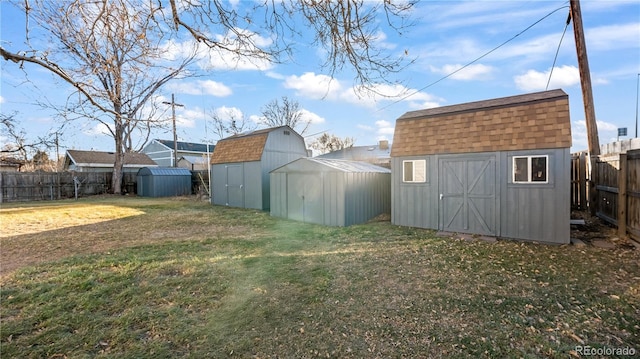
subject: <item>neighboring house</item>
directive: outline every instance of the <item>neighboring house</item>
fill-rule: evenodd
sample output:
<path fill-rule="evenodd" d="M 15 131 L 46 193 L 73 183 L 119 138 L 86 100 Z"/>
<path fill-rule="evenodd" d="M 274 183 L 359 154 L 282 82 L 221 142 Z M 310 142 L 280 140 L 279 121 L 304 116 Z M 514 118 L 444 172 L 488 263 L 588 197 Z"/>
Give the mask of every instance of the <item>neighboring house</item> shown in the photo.
<path fill-rule="evenodd" d="M 213 204 L 264 210 L 270 210 L 270 181 L 269 172 L 285 164 L 302 157 L 306 157 L 307 153 L 303 137 L 288 126 L 281 126 L 232 136 L 218 141 L 211 159 L 212 166 L 211 171 Z"/>
<path fill-rule="evenodd" d="M 174 140 L 166 140 L 154 139 L 143 148 L 141 152 L 145 153 L 161 167 L 174 167 Z M 211 154 L 214 150 L 215 146 L 201 143 L 194 143 L 177 141 L 177 157 L 179 161 L 183 157 L 192 158 L 194 157 L 207 158 L 207 153 Z M 196 165 L 193 161 L 189 164 L 194 164 L 194 170 L 207 170 L 206 159 L 202 168 L 197 168 L 203 164 Z"/>
<path fill-rule="evenodd" d="M 327 159 L 337 159 L 367 162 L 376 165 L 388 168 L 390 168 L 391 158 L 390 159 L 391 148 L 388 141 L 382 139 L 377 145 L 365 146 L 354 146 L 331 152 L 322 155 L 316 156 L 316 158 Z"/>
<path fill-rule="evenodd" d="M 67 150 L 64 162 L 64 169 L 69 171 L 84 172 L 109 172 L 113 171 L 115 156 L 114 152 L 89 151 L 75 150 Z M 130 153 L 125 153 L 124 160 L 123 172 L 132 172 L 137 173 L 138 170 L 144 167 L 157 167 L 156 163 L 144 153 Z"/>
<path fill-rule="evenodd" d="M 6 157 L 2 156 L 4 157 L 0 157 L 0 172 L 19 172 L 22 166 L 24 166 L 25 162 L 26 161 L 21 160 L 11 157 Z"/>
<path fill-rule="evenodd" d="M 399 225 L 552 243 L 570 243 L 570 164 L 571 130 L 568 95 L 561 90 L 548 91 L 404 113 L 396 122 L 392 153 L 392 223 Z"/>
<path fill-rule="evenodd" d="M 204 171 L 208 170 L 208 166 L 207 159 L 211 157 L 204 154 L 205 155 L 193 156 L 186 155 L 182 156 L 178 159 L 178 167 L 187 169 L 191 171 Z"/>
<path fill-rule="evenodd" d="M 271 215 L 294 220 L 332 226 L 346 226 L 362 223 L 384 213 L 390 213 L 391 199 L 391 173 L 389 169 L 363 162 L 342 160 L 313 158 L 301 158 L 271 171 Z"/>

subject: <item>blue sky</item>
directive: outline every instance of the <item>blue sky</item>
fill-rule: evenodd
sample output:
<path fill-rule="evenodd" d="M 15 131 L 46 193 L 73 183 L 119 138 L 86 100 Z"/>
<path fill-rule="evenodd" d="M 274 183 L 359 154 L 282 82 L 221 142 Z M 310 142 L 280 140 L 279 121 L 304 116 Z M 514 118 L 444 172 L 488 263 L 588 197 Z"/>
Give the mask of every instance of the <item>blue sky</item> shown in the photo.
<path fill-rule="evenodd" d="M 177 131 L 180 141 L 216 143 L 217 137 L 205 123 L 208 112 L 215 111 L 223 117 L 231 113 L 242 114 L 249 119 L 258 121 L 261 107 L 270 101 L 285 96 L 298 101 L 312 125 L 307 134 L 327 131 L 342 137 L 354 137 L 357 145 L 371 145 L 382 139 L 392 140 L 395 120 L 407 111 L 515 95 L 545 90 L 550 71 L 565 25 L 569 9 L 567 1 L 423 1 L 417 5 L 412 16 L 416 23 L 403 37 L 393 33 L 379 32 L 378 45 L 393 55 L 405 55 L 416 60 L 393 78 L 404 85 L 377 87 L 381 93 L 404 95 L 396 98 L 369 97 L 359 98 L 353 91 L 353 77 L 349 72 L 337 73 L 331 80 L 320 66 L 322 49 L 300 43 L 294 58 L 284 64 L 242 63 L 236 68 L 203 57 L 198 66 L 203 76 L 170 82 L 155 101 L 168 101 L 174 92 L 177 102 L 186 105 L 177 109 Z M 615 141 L 618 127 L 628 127 L 629 138 L 635 135 L 637 83 L 640 72 L 640 5 L 639 1 L 596 1 L 582 0 L 581 4 L 600 140 L 601 144 Z M 73 90 L 35 66 L 25 65 L 25 72 L 15 64 L 1 60 L 0 106 L 3 114 L 15 113 L 20 127 L 32 138 L 45 135 L 61 126 L 51 111 L 33 105 L 36 100 L 62 104 Z M 572 25 L 569 25 L 560 48 L 549 89 L 560 88 L 569 94 L 573 141 L 572 151 L 587 149 L 584 113 Z M 61 151 L 73 149 L 113 151 L 113 140 L 104 134 L 104 129 L 92 122 L 74 122 L 73 126 L 65 126 L 60 138 Z M 24 26 L 22 18 L 10 4 L 4 1 L 0 5 L 2 46 L 17 51 L 23 42 Z M 468 67 L 437 83 L 433 83 L 493 49 L 555 10 L 562 8 L 503 46 Z M 172 139 L 169 129 L 156 131 L 150 138 Z M 176 45 L 167 54 L 181 49 Z"/>

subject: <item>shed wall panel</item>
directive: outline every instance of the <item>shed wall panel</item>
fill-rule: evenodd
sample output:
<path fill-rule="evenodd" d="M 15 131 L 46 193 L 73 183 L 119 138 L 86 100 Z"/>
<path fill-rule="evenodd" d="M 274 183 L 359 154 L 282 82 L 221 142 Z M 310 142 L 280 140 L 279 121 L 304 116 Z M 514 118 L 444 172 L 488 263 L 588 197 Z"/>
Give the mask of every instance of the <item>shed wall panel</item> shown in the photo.
<path fill-rule="evenodd" d="M 493 210 L 487 201 L 477 202 L 477 209 L 482 212 L 495 211 L 496 230 L 494 235 L 502 237 L 552 243 L 569 243 L 570 219 L 570 153 L 568 148 L 452 155 L 430 155 L 419 157 L 392 157 L 392 223 L 399 225 L 444 230 L 442 217 L 447 215 L 440 212 L 442 203 L 439 198 L 439 181 L 448 180 L 439 175 L 439 166 L 435 165 L 443 159 L 449 159 L 457 157 L 471 159 L 489 156 L 496 157 L 495 180 L 496 202 Z M 548 184 L 514 184 L 512 180 L 513 156 L 534 156 L 547 154 L 549 163 Z M 425 158 L 427 162 L 427 183 L 402 183 L 402 160 Z M 478 181 L 478 191 L 474 193 L 482 197 L 489 186 Z M 478 221 L 471 224 L 482 225 Z"/>
<path fill-rule="evenodd" d="M 287 128 L 279 128 L 269 133 L 261 159 L 261 177 L 263 186 L 261 193 L 261 209 L 266 210 L 270 210 L 270 178 L 269 173 L 275 169 L 302 157 L 306 157 L 306 147 L 303 140 L 299 135 Z M 290 135 L 285 135 L 286 131 Z"/>
<path fill-rule="evenodd" d="M 263 190 L 269 190 L 269 183 L 264 184 L 263 182 L 261 162 L 243 162 L 244 170 L 244 208 L 248 208 L 262 210 L 266 209 L 263 200 Z"/>
<path fill-rule="evenodd" d="M 213 204 L 218 205 L 226 205 L 227 201 L 226 180 L 226 168 L 225 164 L 216 164 L 211 166 L 211 177 L 212 199 Z"/>
<path fill-rule="evenodd" d="M 270 187 L 270 191 L 271 195 L 274 200 L 271 202 L 270 211 L 271 216 L 274 216 L 283 218 L 287 218 L 287 200 L 288 196 L 287 191 L 288 184 L 287 177 L 287 173 L 273 173 L 271 176 Z"/>
<path fill-rule="evenodd" d="M 507 164 L 503 184 L 505 194 L 502 199 L 501 228 L 503 237 L 564 244 L 569 243 L 570 239 L 570 157 L 569 149 L 556 149 L 552 150 L 526 151 L 518 151 L 502 153 L 503 161 Z M 547 155 L 549 164 L 548 183 L 544 184 L 514 184 L 512 180 L 513 156 L 530 156 L 533 155 Z"/>
<path fill-rule="evenodd" d="M 389 213 L 391 200 L 390 192 L 390 179 L 391 175 L 388 171 L 379 173 L 345 171 L 343 168 L 335 168 L 310 160 L 299 160 L 282 167 L 271 173 L 272 200 L 275 206 L 271 208 L 271 215 L 312 223 L 334 226 L 346 226 L 364 222 L 384 212 Z M 284 203 L 283 197 L 286 192 L 286 209 L 283 209 Z"/>
<path fill-rule="evenodd" d="M 391 201 L 391 209 L 392 223 L 405 226 L 413 227 L 438 229 L 438 209 L 437 205 L 438 195 L 438 168 L 435 156 L 413 156 L 411 157 L 396 157 L 392 158 L 392 167 L 391 186 L 392 190 Z M 426 159 L 426 183 L 402 183 L 402 176 L 403 160 L 416 160 L 419 159 Z"/>

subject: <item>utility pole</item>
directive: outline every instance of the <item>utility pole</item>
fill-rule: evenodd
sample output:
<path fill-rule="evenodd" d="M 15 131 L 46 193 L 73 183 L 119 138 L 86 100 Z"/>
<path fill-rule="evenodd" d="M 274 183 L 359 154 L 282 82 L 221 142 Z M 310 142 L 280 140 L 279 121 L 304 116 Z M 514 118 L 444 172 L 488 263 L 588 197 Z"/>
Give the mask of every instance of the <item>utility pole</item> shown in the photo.
<path fill-rule="evenodd" d="M 596 156 L 600 154 L 600 149 L 596 119 L 592 91 L 590 73 L 588 61 L 587 52 L 580 7 L 579 0 L 570 0 L 570 14 L 573 20 L 574 33 L 579 69 L 585 113 L 585 118 L 588 141 L 588 149 L 591 156 Z"/>
<path fill-rule="evenodd" d="M 589 188 L 587 201 L 591 214 L 595 216 L 596 208 L 596 190 L 594 180 L 594 164 L 595 160 L 600 153 L 600 149 L 594 105 L 588 60 L 579 0 L 570 0 L 570 15 L 573 20 L 574 35 L 577 54 L 585 114 L 585 120 L 587 133 L 588 147 L 588 180 Z"/>
<path fill-rule="evenodd" d="M 640 98 L 640 74 L 638 74 L 638 79 L 636 85 L 636 138 L 638 138 L 638 98 Z"/>
<path fill-rule="evenodd" d="M 176 103 L 175 100 L 174 94 L 172 94 L 171 101 L 172 102 L 168 102 L 164 101 L 163 104 L 171 105 L 172 107 L 172 116 L 173 132 L 174 152 L 173 167 L 177 167 L 177 136 L 176 127 L 175 108 L 176 106 L 183 107 L 185 105 Z"/>

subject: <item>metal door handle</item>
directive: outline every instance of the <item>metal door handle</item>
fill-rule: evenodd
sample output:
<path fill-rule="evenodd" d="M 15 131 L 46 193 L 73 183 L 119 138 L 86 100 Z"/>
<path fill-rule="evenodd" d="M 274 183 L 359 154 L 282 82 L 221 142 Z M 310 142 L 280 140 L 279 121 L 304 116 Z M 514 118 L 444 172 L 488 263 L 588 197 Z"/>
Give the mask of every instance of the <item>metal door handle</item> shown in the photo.
<path fill-rule="evenodd" d="M 439 199 L 442 200 L 443 198 L 443 194 L 442 193 L 439 195 Z"/>

